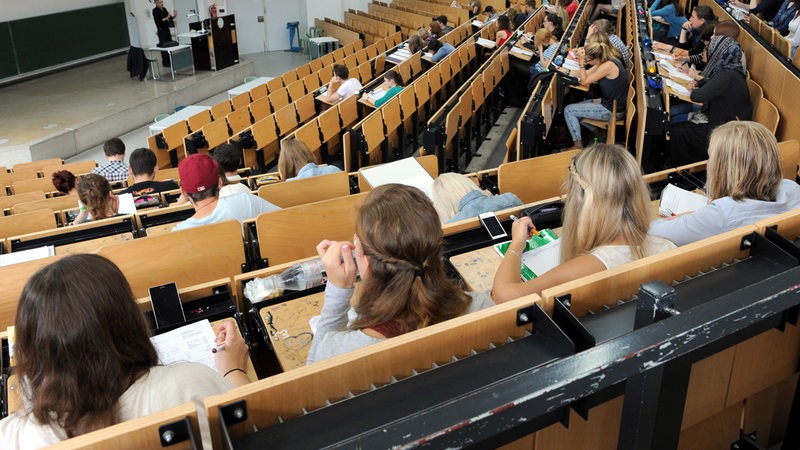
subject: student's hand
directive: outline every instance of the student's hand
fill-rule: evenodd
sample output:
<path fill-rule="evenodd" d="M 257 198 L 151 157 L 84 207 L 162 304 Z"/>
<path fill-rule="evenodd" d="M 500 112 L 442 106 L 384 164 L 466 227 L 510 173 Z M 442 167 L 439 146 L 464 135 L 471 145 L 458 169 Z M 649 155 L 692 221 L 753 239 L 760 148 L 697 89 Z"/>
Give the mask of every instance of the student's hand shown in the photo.
<path fill-rule="evenodd" d="M 526 216 L 517 220 L 512 223 L 512 237 L 511 248 L 520 249 L 524 249 L 526 241 L 532 237 L 535 228 L 530 218 Z"/>
<path fill-rule="evenodd" d="M 233 319 L 227 319 L 218 324 L 215 331 L 216 332 L 215 345 L 226 345 L 223 350 L 218 351 L 214 354 L 217 370 L 223 375 L 232 369 L 238 368 L 246 371 L 246 365 L 248 350 L 246 345 Z"/>
<path fill-rule="evenodd" d="M 178 199 L 176 203 L 176 205 L 181 205 L 185 204 L 189 202 L 189 198 L 185 192 L 181 192 L 181 194 Z"/>
<path fill-rule="evenodd" d="M 346 241 L 337 241 L 323 240 L 318 244 L 316 248 L 325 268 L 328 279 L 328 283 L 333 283 L 334 286 L 347 289 L 352 288 L 355 283 L 357 275 L 357 269 L 353 257 L 354 244 Z"/>

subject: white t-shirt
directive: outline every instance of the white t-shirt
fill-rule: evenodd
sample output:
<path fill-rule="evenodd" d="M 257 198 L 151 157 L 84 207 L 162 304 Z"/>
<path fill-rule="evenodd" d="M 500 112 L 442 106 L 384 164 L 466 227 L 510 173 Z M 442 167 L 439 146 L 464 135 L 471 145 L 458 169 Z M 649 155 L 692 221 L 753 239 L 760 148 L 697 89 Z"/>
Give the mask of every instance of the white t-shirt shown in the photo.
<path fill-rule="evenodd" d="M 249 194 L 238 194 L 225 197 L 220 197 L 217 205 L 212 213 L 202 218 L 195 218 L 191 217 L 181 222 L 172 229 L 174 231 L 231 220 L 236 220 L 240 222 L 257 217 L 261 213 L 268 212 L 280 209 L 280 208 L 269 202 L 255 195 Z"/>
<path fill-rule="evenodd" d="M 220 189 L 219 194 L 220 198 L 242 193 L 251 194 L 251 192 L 249 188 L 243 184 L 238 182 L 231 182 L 233 183 L 224 186 Z"/>
<path fill-rule="evenodd" d="M 150 369 L 149 373 L 139 379 L 125 391 L 119 399 L 119 410 L 122 421 L 138 418 L 192 401 L 200 405 L 203 398 L 225 392 L 233 387 L 219 373 L 202 364 L 190 362 L 185 362 L 164 366 L 157 366 Z M 36 449 L 57 443 L 68 438 L 62 429 L 40 424 L 32 415 L 26 412 L 30 406 L 24 405 L 23 409 L 0 421 L 0 449 Z"/>
<path fill-rule="evenodd" d="M 609 269 L 635 261 L 629 245 L 604 245 L 596 248 L 589 253 L 596 257 Z M 669 250 L 676 248 L 676 245 L 670 241 L 661 237 L 648 235 L 645 241 L 645 256 L 651 256 Z"/>
<path fill-rule="evenodd" d="M 357 93 L 363 87 L 357 78 L 349 78 L 341 84 L 336 92 L 341 98 L 342 100 L 347 98 Z"/>

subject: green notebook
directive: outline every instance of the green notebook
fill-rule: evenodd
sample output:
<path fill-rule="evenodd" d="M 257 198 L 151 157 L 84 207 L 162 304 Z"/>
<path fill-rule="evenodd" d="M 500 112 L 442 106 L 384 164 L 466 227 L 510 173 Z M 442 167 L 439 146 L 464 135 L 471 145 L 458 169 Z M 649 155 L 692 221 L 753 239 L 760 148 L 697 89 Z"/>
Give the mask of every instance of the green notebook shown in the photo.
<path fill-rule="evenodd" d="M 526 242 L 526 246 L 521 258 L 522 262 L 521 267 L 521 278 L 526 281 L 530 280 L 535 278 L 556 266 L 560 263 L 560 242 L 557 235 L 550 229 L 539 230 L 539 236 L 535 235 Z M 510 241 L 494 245 L 495 250 L 503 257 L 506 253 L 510 244 Z"/>

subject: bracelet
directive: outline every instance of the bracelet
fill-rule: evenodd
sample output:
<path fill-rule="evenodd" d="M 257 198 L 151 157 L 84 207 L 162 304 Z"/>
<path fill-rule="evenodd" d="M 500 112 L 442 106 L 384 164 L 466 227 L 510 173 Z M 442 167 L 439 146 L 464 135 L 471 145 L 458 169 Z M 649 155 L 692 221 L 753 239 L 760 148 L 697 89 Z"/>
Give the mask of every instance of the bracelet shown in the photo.
<path fill-rule="evenodd" d="M 78 208 L 80 209 L 78 210 L 83 211 L 87 210 L 87 207 L 84 205 L 83 205 Z"/>
<path fill-rule="evenodd" d="M 506 254 L 511 253 L 516 255 L 520 258 L 522 257 L 520 253 L 513 249 L 509 248 Z"/>
<path fill-rule="evenodd" d="M 246 373 L 243 369 L 239 368 L 235 368 L 226 372 L 223 376 L 223 378 L 227 377 L 230 373 L 237 371 L 241 372 L 246 375 Z"/>

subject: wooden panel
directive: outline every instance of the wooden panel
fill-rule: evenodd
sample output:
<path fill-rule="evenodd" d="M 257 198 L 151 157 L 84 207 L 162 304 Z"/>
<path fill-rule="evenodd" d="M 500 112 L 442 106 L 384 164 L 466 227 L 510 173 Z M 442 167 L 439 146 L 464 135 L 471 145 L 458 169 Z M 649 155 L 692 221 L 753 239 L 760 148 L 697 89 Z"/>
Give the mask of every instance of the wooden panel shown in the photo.
<path fill-rule="evenodd" d="M 561 187 L 568 175 L 569 164 L 578 151 L 569 151 L 556 154 L 532 158 L 525 160 L 502 164 L 498 167 L 498 187 L 501 193 L 513 192 L 525 203 L 529 203 L 543 199 L 561 195 Z"/>
<path fill-rule="evenodd" d="M 800 235 L 800 209 L 796 209 L 758 222 L 754 225 L 758 228 L 759 233 L 764 234 L 766 227 L 777 227 L 778 233 L 791 241 L 795 241 Z"/>
<path fill-rule="evenodd" d="M 0 197 L 0 217 L 2 217 L 3 213 L 2 211 L 9 210 L 15 205 L 19 203 L 23 203 L 38 200 L 45 199 L 45 194 L 41 190 L 36 192 L 31 192 L 15 195 L 4 197 Z"/>
<path fill-rule="evenodd" d="M 739 438 L 739 426 L 743 409 L 743 403 L 738 403 L 708 419 L 682 432 L 679 440 L 678 449 L 683 450 L 710 449 L 726 450 L 731 448 L 731 444 Z"/>
<path fill-rule="evenodd" d="M 55 229 L 57 225 L 55 217 L 54 211 L 50 209 L 40 209 L 38 210 L 0 217 L 0 238 L 4 238 L 52 229 Z"/>
<path fill-rule="evenodd" d="M 539 297 L 532 295 L 447 321 L 342 355 L 249 384 L 228 393 L 206 398 L 204 402 L 208 415 L 215 447 L 221 446 L 218 412 L 217 407 L 239 399 L 246 399 L 247 403 L 260 406 L 249 409 L 247 421 L 229 428 L 234 438 L 252 432 L 253 426 L 261 428 L 276 424 L 279 416 L 288 419 L 302 415 L 302 407 L 311 410 L 323 406 L 325 401 L 345 398 L 349 391 L 359 393 L 367 390 L 372 383 L 378 386 L 388 383 L 393 376 L 399 379 L 405 378 L 414 370 L 420 371 L 429 369 L 434 362 L 442 363 L 450 361 L 453 355 L 460 356 L 468 355 L 473 350 L 484 351 L 490 343 L 501 344 L 509 337 L 520 337 L 524 330 L 515 326 L 516 311 L 537 301 Z M 251 273 L 259 276 L 266 270 Z"/>
<path fill-rule="evenodd" d="M 14 194 L 19 194 L 29 192 L 43 191 L 47 193 L 55 191 L 55 188 L 50 177 L 46 178 L 40 178 L 28 179 L 16 181 L 11 184 L 11 192 Z"/>
<path fill-rule="evenodd" d="M 124 422 L 73 438 L 52 446 L 49 448 L 62 450 L 71 449 L 102 450 L 113 448 L 117 450 L 138 450 L 148 448 L 161 448 L 161 438 L 159 427 L 188 417 L 195 437 L 199 439 L 200 432 L 195 404 L 190 402 L 143 417 Z M 187 441 L 182 443 L 173 444 L 168 448 L 176 450 L 192 450 L 191 442 Z"/>
<path fill-rule="evenodd" d="M 350 195 L 349 176 L 344 172 L 333 173 L 261 186 L 258 190 L 258 196 L 282 208 L 285 208 Z"/>
<path fill-rule="evenodd" d="M 12 172 L 37 171 L 41 171 L 45 167 L 53 165 L 63 164 L 63 160 L 60 158 L 53 158 L 49 159 L 35 161 L 24 163 L 19 163 L 14 165 L 11 169 Z"/>
<path fill-rule="evenodd" d="M 789 141 L 779 142 L 778 147 L 780 153 L 781 167 L 781 171 L 783 178 L 794 180 L 798 177 L 798 166 L 800 163 L 800 143 L 794 139 Z"/>
<path fill-rule="evenodd" d="M 135 297 L 143 297 L 148 295 L 148 288 L 170 282 L 176 282 L 179 287 L 185 287 L 241 273 L 242 269 L 241 264 L 245 262 L 241 224 L 235 220 L 173 232 L 167 235 L 150 237 L 100 248 L 97 253 L 110 259 L 122 270 L 131 285 Z"/>
<path fill-rule="evenodd" d="M 268 259 L 270 266 L 315 255 L 315 247 L 322 239 L 343 240 L 351 241 L 355 230 L 355 214 L 367 194 L 362 193 L 260 214 L 256 220 L 261 256 Z M 319 223 L 324 223 L 325 227 L 320 227 Z M 313 217 L 313 221 L 308 218 Z"/>
<path fill-rule="evenodd" d="M 18 301 L 24 286 L 28 279 L 37 271 L 41 268 L 61 258 L 60 255 L 51 257 L 0 267 L 0 330 L 5 331 L 8 326 L 14 325 Z"/>
<path fill-rule="evenodd" d="M 78 208 L 78 203 L 79 199 L 77 194 L 67 195 L 14 204 L 12 208 L 12 214 L 18 214 L 43 209 L 47 209 L 55 211 Z"/>
<path fill-rule="evenodd" d="M 536 433 L 534 449 L 539 450 L 572 450 L 576 449 L 587 450 L 611 450 L 616 449 L 620 426 L 623 398 L 619 396 L 591 410 L 588 422 L 580 417 L 574 410 L 570 410 L 569 429 L 557 423 L 543 429 Z"/>
<path fill-rule="evenodd" d="M 48 166 L 42 169 L 43 177 L 50 179 L 53 173 L 63 170 L 69 171 L 75 175 L 90 173 L 97 165 L 96 161 L 92 160 L 88 160 L 86 161 L 76 162 L 72 163 Z"/>
<path fill-rule="evenodd" d="M 743 428 L 748 433 L 754 432 L 758 443 L 765 448 L 772 448 L 782 441 L 786 431 L 791 404 L 798 381 L 798 375 L 796 374 L 746 399 L 745 404 L 745 410 L 743 420 Z"/>

